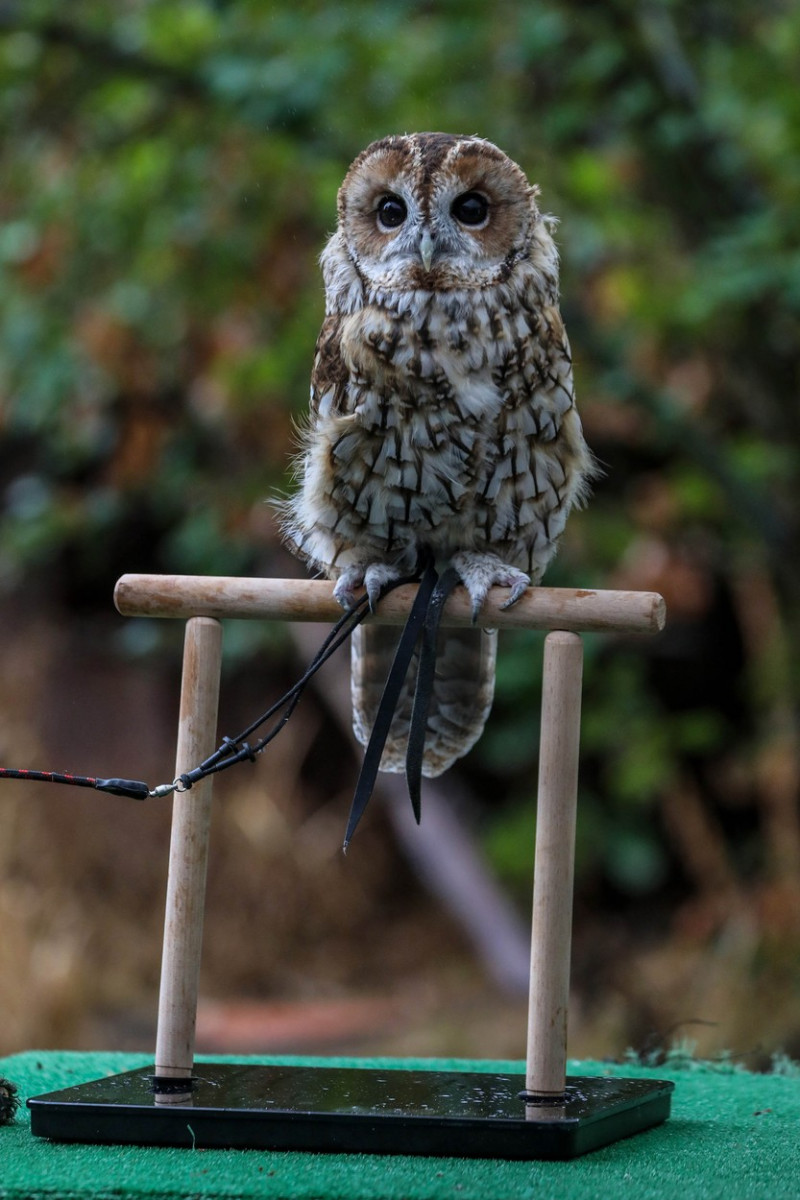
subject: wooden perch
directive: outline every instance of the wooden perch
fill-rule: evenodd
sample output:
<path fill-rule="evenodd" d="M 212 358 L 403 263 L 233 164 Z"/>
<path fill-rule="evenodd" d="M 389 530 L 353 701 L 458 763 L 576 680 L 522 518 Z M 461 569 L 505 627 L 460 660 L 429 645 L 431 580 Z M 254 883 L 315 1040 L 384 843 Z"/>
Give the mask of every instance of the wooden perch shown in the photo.
<path fill-rule="evenodd" d="M 526 1081 L 525 1094 L 533 1112 L 542 1101 L 560 1104 L 565 1094 L 574 855 L 580 727 L 583 632 L 658 633 L 665 624 L 665 603 L 656 593 L 542 588 L 531 588 L 511 609 L 502 609 L 508 590 L 494 587 L 481 614 L 481 625 L 502 628 L 530 628 L 550 631 L 545 643 L 540 746 Z M 188 620 L 176 775 L 203 760 L 214 748 L 221 658 L 221 618 L 272 619 L 333 622 L 342 615 L 329 582 L 251 578 L 124 575 L 114 591 L 117 608 L 125 616 L 182 618 Z M 187 1103 L 190 1099 L 211 798 L 210 777 L 188 792 L 175 794 L 154 1086 L 160 1103 Z M 370 620 L 399 625 L 405 622 L 417 586 L 409 584 L 388 594 Z M 458 587 L 447 602 L 442 624 L 469 626 L 472 622 L 466 590 Z"/>
<path fill-rule="evenodd" d="M 343 615 L 328 581 L 204 576 L 129 574 L 119 579 L 115 591 L 115 604 L 123 616 L 187 619 L 196 616 L 247 619 L 272 619 L 333 622 Z M 500 608 L 508 597 L 507 589 L 493 588 L 482 611 L 480 624 L 491 628 L 527 628 L 576 632 L 657 633 L 665 626 L 665 606 L 662 596 L 649 592 L 533 587 L 510 610 Z M 395 626 L 405 622 L 417 585 L 405 585 L 385 596 L 372 620 Z M 472 624 L 469 599 L 464 588 L 457 588 L 446 604 L 442 625 L 465 626 Z"/>

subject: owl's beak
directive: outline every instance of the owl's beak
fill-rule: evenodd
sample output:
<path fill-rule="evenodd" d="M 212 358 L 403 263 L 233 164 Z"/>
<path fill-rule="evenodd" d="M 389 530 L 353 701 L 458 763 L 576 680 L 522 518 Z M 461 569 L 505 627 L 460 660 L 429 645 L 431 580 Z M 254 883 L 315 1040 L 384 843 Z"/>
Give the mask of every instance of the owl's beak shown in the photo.
<path fill-rule="evenodd" d="M 434 249 L 434 241 L 428 229 L 425 229 L 420 240 L 419 247 L 419 251 L 422 262 L 426 272 L 430 270 Z"/>

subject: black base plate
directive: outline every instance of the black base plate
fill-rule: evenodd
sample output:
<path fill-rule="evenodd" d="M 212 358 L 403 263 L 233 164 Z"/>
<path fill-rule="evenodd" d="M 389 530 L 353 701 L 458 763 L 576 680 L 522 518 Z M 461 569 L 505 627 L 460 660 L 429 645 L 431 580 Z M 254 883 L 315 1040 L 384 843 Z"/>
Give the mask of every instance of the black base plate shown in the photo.
<path fill-rule="evenodd" d="M 394 1069 L 275 1066 L 196 1063 L 191 1103 L 157 1104 L 152 1090 L 152 1070 L 142 1068 L 29 1099 L 33 1134 L 66 1141 L 200 1147 L 438 1155 L 516 1159 L 569 1159 L 659 1124 L 669 1116 L 672 1082 L 629 1078 L 569 1077 L 563 1104 L 528 1104 L 520 1096 L 525 1084 L 523 1075 Z"/>

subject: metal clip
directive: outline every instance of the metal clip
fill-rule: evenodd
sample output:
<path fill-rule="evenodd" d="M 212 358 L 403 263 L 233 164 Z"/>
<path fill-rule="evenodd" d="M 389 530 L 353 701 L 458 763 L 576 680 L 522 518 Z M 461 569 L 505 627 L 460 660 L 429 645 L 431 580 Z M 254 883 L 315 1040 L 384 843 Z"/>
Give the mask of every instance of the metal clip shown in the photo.
<path fill-rule="evenodd" d="M 149 797 L 160 798 L 172 795 L 177 789 L 177 780 L 172 783 L 159 785 L 149 792 Z"/>

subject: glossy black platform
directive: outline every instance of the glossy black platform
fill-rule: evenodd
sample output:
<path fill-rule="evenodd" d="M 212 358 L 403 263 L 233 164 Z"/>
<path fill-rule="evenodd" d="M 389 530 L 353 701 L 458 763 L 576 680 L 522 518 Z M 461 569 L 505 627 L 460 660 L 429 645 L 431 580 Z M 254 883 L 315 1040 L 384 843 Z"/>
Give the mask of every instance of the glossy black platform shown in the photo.
<path fill-rule="evenodd" d="M 156 1104 L 148 1069 L 126 1072 L 29 1099 L 33 1134 L 66 1141 L 207 1147 L 437 1155 L 521 1159 L 569 1159 L 654 1126 L 669 1117 L 673 1083 L 665 1081 L 584 1077 L 569 1077 L 564 1104 L 543 1106 L 527 1104 L 519 1095 L 525 1084 L 523 1075 L 393 1069 L 306 1067 L 197 1063 L 191 1104 Z"/>

